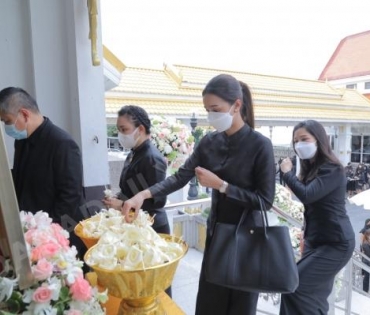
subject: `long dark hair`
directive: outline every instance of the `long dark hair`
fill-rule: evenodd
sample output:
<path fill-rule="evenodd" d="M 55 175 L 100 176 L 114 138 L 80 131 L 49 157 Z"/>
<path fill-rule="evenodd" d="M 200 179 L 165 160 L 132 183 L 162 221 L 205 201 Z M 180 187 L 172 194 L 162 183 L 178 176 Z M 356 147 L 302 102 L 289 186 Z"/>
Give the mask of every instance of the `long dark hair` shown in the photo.
<path fill-rule="evenodd" d="M 121 116 L 127 116 L 134 125 L 136 127 L 140 127 L 138 126 L 142 125 L 145 127 L 145 131 L 148 136 L 150 133 L 151 122 L 147 113 L 144 109 L 138 106 L 130 105 L 126 105 L 128 106 L 124 106 L 119 110 L 118 114 L 119 118 Z"/>
<path fill-rule="evenodd" d="M 319 167 L 323 164 L 329 162 L 338 165 L 343 169 L 342 165 L 335 155 L 331 148 L 328 137 L 324 128 L 320 123 L 314 120 L 307 120 L 297 124 L 293 130 L 293 140 L 294 138 L 294 134 L 298 129 L 303 128 L 309 133 L 316 139 L 317 149 L 316 155 L 314 157 L 314 161 L 308 160 L 300 160 L 300 179 L 304 182 L 314 179 L 317 174 Z"/>
<path fill-rule="evenodd" d="M 239 81 L 231 75 L 224 74 L 220 74 L 209 81 L 203 91 L 201 96 L 205 96 L 207 94 L 212 94 L 217 96 L 229 103 L 232 106 L 238 98 L 242 101 L 241 115 L 244 122 L 254 129 L 255 125 L 253 103 L 250 89 L 246 83 Z"/>

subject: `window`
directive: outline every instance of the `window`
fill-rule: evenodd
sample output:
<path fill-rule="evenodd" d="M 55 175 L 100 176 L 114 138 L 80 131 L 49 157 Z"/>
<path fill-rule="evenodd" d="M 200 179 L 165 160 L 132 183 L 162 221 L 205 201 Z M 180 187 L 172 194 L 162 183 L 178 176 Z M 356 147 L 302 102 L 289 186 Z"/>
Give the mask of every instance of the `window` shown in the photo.
<path fill-rule="evenodd" d="M 352 137 L 352 145 L 351 152 L 352 150 L 351 157 L 351 162 L 362 163 L 370 163 L 370 136 L 366 135 L 355 135 L 353 136 Z"/>
<path fill-rule="evenodd" d="M 357 88 L 357 84 L 347 84 L 346 87 L 348 89 L 356 89 Z"/>
<path fill-rule="evenodd" d="M 365 82 L 365 89 L 370 89 L 370 82 Z"/>

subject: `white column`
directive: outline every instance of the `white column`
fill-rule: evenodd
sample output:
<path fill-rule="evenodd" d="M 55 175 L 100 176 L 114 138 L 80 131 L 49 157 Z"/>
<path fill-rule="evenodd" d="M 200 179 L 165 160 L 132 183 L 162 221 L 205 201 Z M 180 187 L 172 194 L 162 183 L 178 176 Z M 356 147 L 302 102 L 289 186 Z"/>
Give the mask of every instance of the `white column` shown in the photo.
<path fill-rule="evenodd" d="M 338 127 L 338 149 L 337 156 L 343 165 L 347 165 L 350 161 L 351 155 L 351 142 L 352 140 L 351 125 L 347 124 Z"/>
<path fill-rule="evenodd" d="M 89 37 L 89 26 L 87 1 L 59 0 L 2 0 L 0 4 L 0 67 L 2 74 L 0 78 L 0 84 L 1 88 L 8 86 L 18 86 L 23 88 L 36 98 L 42 113 L 47 116 L 57 125 L 69 132 L 79 144 L 83 155 L 84 177 L 84 184 L 86 188 L 103 186 L 109 182 L 108 160 L 106 146 L 106 122 L 105 115 L 103 66 L 93 67 L 91 57 L 91 43 Z M 98 38 L 98 47 L 102 62 L 101 30 L 99 17 Z M 12 155 L 12 144 L 8 143 L 9 147 Z"/>

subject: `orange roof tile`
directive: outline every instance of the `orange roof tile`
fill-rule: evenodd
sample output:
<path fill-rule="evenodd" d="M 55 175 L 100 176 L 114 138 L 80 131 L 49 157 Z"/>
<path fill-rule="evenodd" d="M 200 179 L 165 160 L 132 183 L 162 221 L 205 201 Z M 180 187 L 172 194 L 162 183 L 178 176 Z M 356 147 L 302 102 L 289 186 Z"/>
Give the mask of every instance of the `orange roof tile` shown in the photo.
<path fill-rule="evenodd" d="M 334 80 L 367 75 L 370 75 L 370 31 L 355 34 L 342 39 L 329 61 L 320 75 L 319 80 Z"/>

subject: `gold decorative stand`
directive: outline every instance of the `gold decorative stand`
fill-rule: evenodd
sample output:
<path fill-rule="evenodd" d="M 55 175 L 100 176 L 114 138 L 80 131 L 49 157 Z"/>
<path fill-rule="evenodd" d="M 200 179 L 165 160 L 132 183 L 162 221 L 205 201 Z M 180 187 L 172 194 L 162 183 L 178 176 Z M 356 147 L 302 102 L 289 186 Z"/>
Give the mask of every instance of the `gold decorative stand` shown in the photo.
<path fill-rule="evenodd" d="M 86 276 L 88 280 L 92 285 L 96 285 L 101 289 L 108 288 L 109 300 L 105 305 L 108 315 L 172 315 L 185 314 L 163 291 L 171 285 L 180 259 L 187 253 L 188 246 L 184 241 L 177 237 L 163 234 L 159 235 L 166 240 L 179 243 L 183 249 L 183 254 L 171 261 L 160 265 L 139 270 L 126 271 L 108 270 L 93 266 L 94 272 L 90 273 Z M 94 247 L 93 245 L 85 255 L 85 260 L 90 254 Z"/>
<path fill-rule="evenodd" d="M 141 310 L 136 307 L 132 310 L 119 309 L 122 305 L 122 300 L 116 297 L 109 295 L 109 299 L 107 303 L 102 305 L 106 310 L 106 315 L 129 314 L 133 314 L 137 315 L 139 314 L 152 315 L 151 310 L 145 309 Z M 172 315 L 186 315 L 184 311 L 182 311 L 174 301 L 163 291 L 156 297 L 156 303 L 158 303 L 158 310 L 161 314 Z M 86 274 L 86 278 L 92 286 L 97 286 L 97 277 L 96 273 L 92 272 Z M 101 291 L 105 290 L 98 286 Z M 131 310 L 131 313 L 127 312 Z"/>

